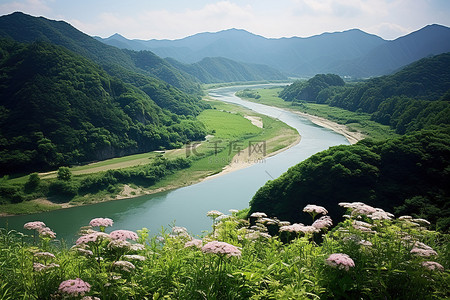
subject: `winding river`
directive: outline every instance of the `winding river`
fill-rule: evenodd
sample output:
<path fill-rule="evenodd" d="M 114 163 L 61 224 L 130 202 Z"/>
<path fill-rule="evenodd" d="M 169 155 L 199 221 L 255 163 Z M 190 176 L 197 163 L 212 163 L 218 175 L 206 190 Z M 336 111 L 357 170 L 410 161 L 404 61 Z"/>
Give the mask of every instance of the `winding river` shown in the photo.
<path fill-rule="evenodd" d="M 246 88 L 261 88 L 261 85 L 249 86 L 230 87 L 211 90 L 210 95 L 215 99 L 242 105 L 255 111 L 278 119 L 297 129 L 302 136 L 300 143 L 289 149 L 249 167 L 204 181 L 193 185 L 169 191 L 130 199 L 119 200 L 37 214 L 1 218 L 0 226 L 25 232 L 22 225 L 29 221 L 39 220 L 44 222 L 57 233 L 58 239 L 65 239 L 69 244 L 73 242 L 80 227 L 87 225 L 92 218 L 99 217 L 108 217 L 114 219 L 114 225 L 111 229 L 121 229 L 136 230 L 146 227 L 154 235 L 173 224 L 186 227 L 191 234 L 198 234 L 211 229 L 211 220 L 206 217 L 206 212 L 213 209 L 228 213 L 228 209 L 242 209 L 249 206 L 249 202 L 257 190 L 267 181 L 278 177 L 290 167 L 300 162 L 314 154 L 335 145 L 350 144 L 344 137 L 328 129 L 317 126 L 308 120 L 290 112 L 280 109 L 243 100 L 233 95 L 237 91 Z"/>

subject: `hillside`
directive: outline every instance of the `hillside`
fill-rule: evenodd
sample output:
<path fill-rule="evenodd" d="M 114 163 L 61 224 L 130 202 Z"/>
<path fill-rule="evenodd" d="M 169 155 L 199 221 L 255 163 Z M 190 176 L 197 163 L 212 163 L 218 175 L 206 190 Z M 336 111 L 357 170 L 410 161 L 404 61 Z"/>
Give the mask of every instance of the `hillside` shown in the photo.
<path fill-rule="evenodd" d="M 374 78 L 358 84 L 348 84 L 344 87 L 328 86 L 322 83 L 316 76 L 306 82 L 297 81 L 283 90 L 280 95 L 284 100 L 297 102 L 306 101 L 318 103 L 323 103 L 353 111 L 359 111 L 372 114 L 373 120 L 385 125 L 389 125 L 400 134 L 440 124 L 450 124 L 450 105 L 449 101 L 450 85 L 450 52 L 429 58 L 425 58 L 407 66 L 403 69 L 392 75 Z M 307 96 L 307 91 L 315 91 Z"/>
<path fill-rule="evenodd" d="M 207 57 L 196 63 L 192 64 L 184 64 L 169 58 L 165 59 L 170 62 L 173 66 L 197 78 L 203 83 L 213 83 L 229 82 L 250 81 L 273 80 L 287 80 L 288 77 L 276 70 L 266 65 L 249 64 L 241 63 L 229 59 L 218 57 Z"/>
<path fill-rule="evenodd" d="M 164 147 L 177 147 L 189 140 L 201 139 L 206 134 L 203 125 L 199 122 L 181 115 L 176 115 L 159 107 L 147 94 L 135 87 L 107 74 L 102 68 L 91 61 L 64 48 L 44 42 L 23 44 L 7 40 L 0 40 L 0 72 L 2 76 L 2 83 L 0 87 L 0 139 L 1 143 L 0 168 L 2 174 L 14 172 L 42 170 L 58 166 L 108 158 L 116 156 L 158 149 Z M 174 102 L 176 97 L 183 97 L 167 84 L 152 87 L 148 83 L 143 89 L 153 87 L 159 101 Z"/>
<path fill-rule="evenodd" d="M 319 153 L 291 168 L 279 178 L 268 182 L 257 191 L 250 203 L 251 207 L 250 213 L 258 211 L 290 221 L 308 223 L 308 218 L 300 212 L 308 203 L 328 207 L 331 218 L 335 221 L 340 220 L 344 211 L 336 205 L 341 202 L 362 202 L 393 212 L 397 215 L 411 215 L 427 219 L 440 230 L 447 231 L 450 225 L 450 190 L 448 185 L 450 164 L 450 131 L 448 126 L 446 129 L 431 131 L 422 131 L 396 139 L 376 143 L 366 140 L 352 146 L 338 146 Z"/>
<path fill-rule="evenodd" d="M 298 76 L 312 76 L 318 73 L 334 73 L 342 76 L 363 77 L 377 76 L 391 73 L 414 61 L 431 55 L 435 55 L 450 51 L 450 28 L 436 24 L 428 26 L 392 41 L 388 41 L 357 29 L 323 34 L 305 38 L 294 37 L 288 38 L 271 39 L 256 35 L 244 30 L 231 29 L 213 33 L 201 33 L 178 40 L 129 40 L 117 34 L 101 40 L 108 44 L 134 50 L 148 49 L 164 58 L 170 57 L 184 63 L 190 64 L 198 62 L 207 57 L 221 57 L 245 63 L 264 64 L 286 73 Z"/>
<path fill-rule="evenodd" d="M 20 42 L 28 43 L 36 41 L 43 41 L 62 46 L 74 52 L 92 60 L 99 64 L 107 70 L 110 70 L 111 66 L 119 66 L 127 70 L 158 78 L 186 92 L 201 94 L 201 90 L 198 82 L 190 76 L 179 71 L 163 60 L 152 53 L 146 53 L 142 54 L 130 51 L 126 52 L 115 47 L 109 46 L 83 33 L 64 21 L 57 21 L 51 20 L 41 17 L 34 17 L 18 12 L 12 14 L 0 17 L 0 37 L 10 38 Z M 147 60 L 151 59 L 152 65 L 142 64 L 142 56 Z M 111 76 L 117 75 L 109 71 Z"/>

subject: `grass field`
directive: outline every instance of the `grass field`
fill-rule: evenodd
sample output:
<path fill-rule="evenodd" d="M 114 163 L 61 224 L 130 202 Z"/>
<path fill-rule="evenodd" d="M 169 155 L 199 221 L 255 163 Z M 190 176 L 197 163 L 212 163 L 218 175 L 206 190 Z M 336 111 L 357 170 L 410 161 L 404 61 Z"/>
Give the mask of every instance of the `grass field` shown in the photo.
<path fill-rule="evenodd" d="M 302 112 L 314 115 L 328 119 L 337 123 L 346 125 L 350 131 L 357 131 L 361 132 L 367 136 L 376 139 L 386 139 L 397 135 L 389 126 L 380 124 L 374 121 L 370 120 L 370 114 L 357 112 L 353 112 L 343 109 L 322 104 L 306 103 L 298 103 L 288 102 L 278 97 L 278 94 L 283 88 L 269 88 L 267 89 L 258 89 L 257 92 L 261 97 L 256 100 L 253 98 L 247 98 L 245 99 L 254 102 Z"/>

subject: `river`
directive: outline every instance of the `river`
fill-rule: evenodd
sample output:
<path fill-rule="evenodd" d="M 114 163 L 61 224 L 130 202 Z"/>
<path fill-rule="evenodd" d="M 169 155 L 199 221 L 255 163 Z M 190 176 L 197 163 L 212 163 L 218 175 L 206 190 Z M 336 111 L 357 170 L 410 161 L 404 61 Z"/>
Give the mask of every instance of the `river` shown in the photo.
<path fill-rule="evenodd" d="M 70 244 L 74 241 L 79 228 L 88 224 L 91 219 L 97 217 L 108 217 L 114 220 L 114 225 L 111 230 L 120 229 L 137 230 L 145 227 L 150 229 L 150 234 L 154 235 L 159 233 L 162 227 L 167 229 L 173 224 L 187 228 L 190 233 L 196 235 L 211 229 L 211 220 L 205 216 L 209 210 L 218 210 L 228 214 L 228 209 L 242 209 L 249 206 L 249 202 L 257 190 L 267 181 L 278 177 L 290 167 L 304 160 L 314 154 L 332 146 L 349 143 L 344 137 L 328 129 L 317 126 L 308 120 L 293 113 L 280 109 L 243 100 L 233 95 L 237 91 L 246 88 L 260 88 L 262 85 L 230 87 L 211 90 L 210 95 L 215 99 L 242 105 L 255 111 L 278 119 L 298 130 L 302 137 L 300 143 L 289 149 L 249 167 L 189 186 L 170 191 L 129 199 L 119 200 L 37 214 L 1 218 L 0 226 L 18 230 L 25 233 L 23 226 L 25 222 L 38 220 L 44 222 L 57 233 L 57 238 L 64 239 Z"/>

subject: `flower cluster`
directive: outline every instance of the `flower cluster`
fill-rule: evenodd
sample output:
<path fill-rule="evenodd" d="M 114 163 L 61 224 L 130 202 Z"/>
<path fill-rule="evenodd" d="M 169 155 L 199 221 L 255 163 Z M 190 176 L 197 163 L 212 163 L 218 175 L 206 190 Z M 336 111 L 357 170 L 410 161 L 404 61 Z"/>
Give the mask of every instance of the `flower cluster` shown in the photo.
<path fill-rule="evenodd" d="M 110 233 L 109 236 L 113 239 L 128 240 L 126 239 L 134 240 L 134 241 L 138 239 L 138 235 L 135 232 L 127 230 L 115 230 Z"/>
<path fill-rule="evenodd" d="M 333 224 L 331 217 L 327 216 L 322 216 L 322 217 L 316 220 L 311 226 L 317 229 L 322 229 L 331 227 Z"/>
<path fill-rule="evenodd" d="M 83 244 L 87 244 L 92 242 L 94 243 L 98 241 L 99 240 L 109 239 L 111 237 L 107 234 L 102 232 L 95 232 L 88 234 L 80 237 L 80 238 L 77 239 L 76 244 L 77 245 Z"/>
<path fill-rule="evenodd" d="M 326 215 L 328 212 L 324 207 L 316 205 L 310 204 L 308 204 L 305 208 L 304 206 L 303 212 L 306 212 L 314 216 L 320 214 Z"/>
<path fill-rule="evenodd" d="M 219 211 L 215 210 L 210 210 L 212 211 L 208 211 L 206 215 L 209 217 L 213 218 L 214 219 L 222 215 L 223 215 L 223 213 Z"/>
<path fill-rule="evenodd" d="M 342 202 L 337 205 L 349 209 L 351 212 L 351 217 L 355 217 L 366 216 L 374 220 L 388 220 L 393 218 L 394 216 L 393 214 L 386 212 L 383 209 L 379 208 L 375 208 L 361 202 L 356 202 L 350 203 L 346 202 Z"/>
<path fill-rule="evenodd" d="M 115 261 L 113 264 L 114 267 L 123 271 L 130 272 L 135 269 L 135 267 L 131 262 L 125 261 Z"/>
<path fill-rule="evenodd" d="M 79 278 L 75 278 L 77 279 L 63 281 L 59 286 L 58 290 L 62 293 L 67 295 L 70 296 L 76 296 L 83 295 L 88 292 L 89 292 L 91 287 L 89 283 L 86 282 Z"/>
<path fill-rule="evenodd" d="M 419 255 L 417 256 L 427 257 L 437 255 L 437 252 L 429 246 L 425 244 L 420 242 L 416 242 L 410 252 L 412 254 Z"/>
<path fill-rule="evenodd" d="M 112 226 L 113 224 L 113 220 L 109 218 L 95 218 L 90 221 L 89 225 L 93 227 L 105 227 Z"/>
<path fill-rule="evenodd" d="M 195 247 L 199 249 L 202 248 L 203 241 L 199 239 L 192 239 L 192 240 L 185 243 L 184 247 L 186 248 Z"/>
<path fill-rule="evenodd" d="M 47 265 L 40 263 L 35 262 L 34 264 L 33 262 L 33 270 L 37 272 L 39 272 L 46 271 L 52 269 L 61 267 L 60 266 L 60 265 L 55 263 L 51 263 Z"/>
<path fill-rule="evenodd" d="M 49 227 L 47 227 L 45 223 L 40 221 L 32 221 L 34 222 L 29 222 L 24 224 L 24 229 L 32 230 L 36 230 L 42 238 L 43 237 L 47 237 L 52 239 L 56 238 L 56 233 L 52 231 Z"/>
<path fill-rule="evenodd" d="M 298 233 L 301 232 L 305 234 L 310 234 L 320 232 L 320 229 L 313 226 L 306 226 L 300 223 L 299 224 L 295 223 L 294 224 L 280 227 L 279 231 L 282 232 L 284 231 L 289 232 L 294 232 Z"/>
<path fill-rule="evenodd" d="M 421 265 L 427 269 L 433 271 L 435 270 L 440 271 L 444 271 L 444 267 L 440 264 L 436 262 L 432 261 L 423 261 Z"/>
<path fill-rule="evenodd" d="M 212 241 L 203 246 L 201 249 L 203 253 L 212 253 L 214 254 L 225 255 L 229 257 L 232 256 L 241 256 L 241 252 L 236 246 L 229 244 L 225 242 L 216 241 Z"/>
<path fill-rule="evenodd" d="M 346 254 L 338 253 L 334 253 L 329 256 L 326 260 L 326 264 L 334 268 L 343 269 L 347 271 L 349 271 L 350 268 L 355 267 L 355 264 L 353 260 Z"/>

